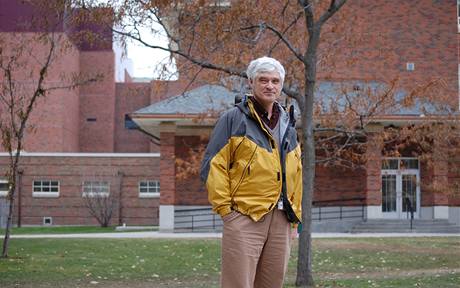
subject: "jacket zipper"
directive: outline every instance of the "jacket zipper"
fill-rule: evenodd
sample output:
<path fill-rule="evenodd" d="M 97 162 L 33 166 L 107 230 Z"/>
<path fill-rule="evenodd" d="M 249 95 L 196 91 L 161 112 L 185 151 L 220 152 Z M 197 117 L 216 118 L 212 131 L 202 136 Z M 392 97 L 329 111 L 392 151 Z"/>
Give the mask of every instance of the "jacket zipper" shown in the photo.
<path fill-rule="evenodd" d="M 252 154 L 250 159 L 246 165 L 244 169 L 241 177 L 234 189 L 232 189 L 231 198 L 232 198 L 242 182 L 246 175 L 246 171 L 247 171 L 249 176 L 250 171 L 250 164 L 251 164 L 258 146 L 256 146 Z"/>

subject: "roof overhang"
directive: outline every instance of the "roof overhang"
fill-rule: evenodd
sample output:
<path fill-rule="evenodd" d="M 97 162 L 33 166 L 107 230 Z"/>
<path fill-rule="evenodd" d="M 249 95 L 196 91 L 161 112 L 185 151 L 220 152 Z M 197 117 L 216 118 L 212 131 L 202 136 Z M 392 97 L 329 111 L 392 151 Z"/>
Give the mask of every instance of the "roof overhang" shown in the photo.
<path fill-rule="evenodd" d="M 178 127 L 184 126 L 185 127 L 193 127 L 193 126 L 205 128 L 213 127 L 218 118 L 218 117 L 214 115 L 192 114 L 160 114 L 162 115 L 154 114 L 136 114 L 134 113 L 129 115 L 129 118 L 137 125 L 137 129 L 141 130 L 148 133 L 157 138 L 160 138 L 160 133 L 166 131 L 170 129 L 171 123 Z"/>
<path fill-rule="evenodd" d="M 157 137 L 159 137 L 163 125 L 168 125 L 172 123 L 179 127 L 182 126 L 197 126 L 205 128 L 213 127 L 218 117 L 218 116 L 210 114 L 206 115 L 200 114 L 134 114 L 136 113 L 128 115 L 137 125 L 141 129 Z M 453 116 L 446 116 L 440 115 L 436 116 L 414 115 L 383 115 L 374 117 L 368 122 L 374 125 L 380 125 L 384 127 L 393 126 L 399 127 L 403 126 L 427 123 L 442 122 L 459 121 L 460 119 L 459 115 Z M 327 117 L 326 115 L 319 117 Z"/>

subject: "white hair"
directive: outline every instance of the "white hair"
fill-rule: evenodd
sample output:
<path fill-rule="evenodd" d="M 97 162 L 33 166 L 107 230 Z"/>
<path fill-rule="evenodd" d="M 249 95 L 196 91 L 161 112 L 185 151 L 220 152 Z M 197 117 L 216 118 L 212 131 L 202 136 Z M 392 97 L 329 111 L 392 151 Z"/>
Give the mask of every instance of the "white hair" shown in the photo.
<path fill-rule="evenodd" d="M 264 57 L 259 58 L 252 61 L 250 63 L 248 67 L 246 72 L 249 80 L 253 81 L 256 77 L 258 73 L 268 72 L 272 72 L 275 71 L 279 73 L 281 79 L 281 83 L 285 82 L 284 81 L 285 75 L 285 70 L 281 63 L 277 60 L 276 59 L 264 56 Z"/>

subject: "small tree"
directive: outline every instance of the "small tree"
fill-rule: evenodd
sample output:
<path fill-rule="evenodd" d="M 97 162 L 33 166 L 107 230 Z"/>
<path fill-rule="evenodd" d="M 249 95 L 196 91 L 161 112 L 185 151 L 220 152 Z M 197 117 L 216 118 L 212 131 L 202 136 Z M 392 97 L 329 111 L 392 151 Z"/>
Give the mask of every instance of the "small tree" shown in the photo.
<path fill-rule="evenodd" d="M 11 226 L 12 226 L 17 176 L 20 163 L 20 156 L 25 144 L 24 139 L 27 134 L 33 134 L 34 127 L 30 120 L 34 110 L 40 103 L 40 99 L 44 98 L 51 93 L 75 88 L 99 80 L 103 75 L 81 75 L 74 70 L 57 76 L 51 72 L 61 57 L 76 50 L 75 46 L 70 40 L 68 35 L 62 32 L 58 32 L 57 25 L 61 25 L 66 21 L 65 17 L 69 16 L 65 12 L 68 7 L 59 1 L 44 2 L 40 0 L 39 6 L 34 6 L 37 10 L 44 9 L 48 15 L 56 16 L 53 12 L 60 16 L 52 19 L 42 16 L 27 24 L 35 27 L 40 31 L 31 33 L 18 32 L 12 33 L 0 33 L 0 131 L 2 148 L 9 154 L 9 159 L 5 174 L 8 182 L 8 190 L 7 199 L 9 203 L 8 217 L 2 249 L 2 257 L 8 257 L 8 251 Z M 50 79 L 50 75 L 55 78 Z"/>
<path fill-rule="evenodd" d="M 85 206 L 89 211 L 90 215 L 91 215 L 97 220 L 101 227 L 107 227 L 109 226 L 114 212 L 117 206 L 117 200 L 115 194 L 110 192 L 110 185 L 108 181 L 104 181 L 102 177 L 95 176 L 91 178 L 90 177 L 91 181 L 83 181 L 83 201 Z"/>

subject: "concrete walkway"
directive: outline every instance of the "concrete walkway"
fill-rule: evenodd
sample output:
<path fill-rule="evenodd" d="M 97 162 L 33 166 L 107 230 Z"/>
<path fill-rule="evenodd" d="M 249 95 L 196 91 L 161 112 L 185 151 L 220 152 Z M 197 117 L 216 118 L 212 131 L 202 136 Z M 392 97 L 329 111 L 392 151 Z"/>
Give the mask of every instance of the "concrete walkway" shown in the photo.
<path fill-rule="evenodd" d="M 76 234 L 50 234 L 28 235 L 11 235 L 11 238 L 63 238 L 102 238 L 125 239 L 146 239 L 150 238 L 155 239 L 207 239 L 205 238 L 214 239 L 218 239 L 222 237 L 222 233 L 176 233 L 152 231 L 146 232 L 134 232 L 112 233 L 98 233 Z M 396 237 L 460 237 L 460 234 L 425 233 L 349 233 L 313 233 L 312 238 L 373 238 Z"/>

